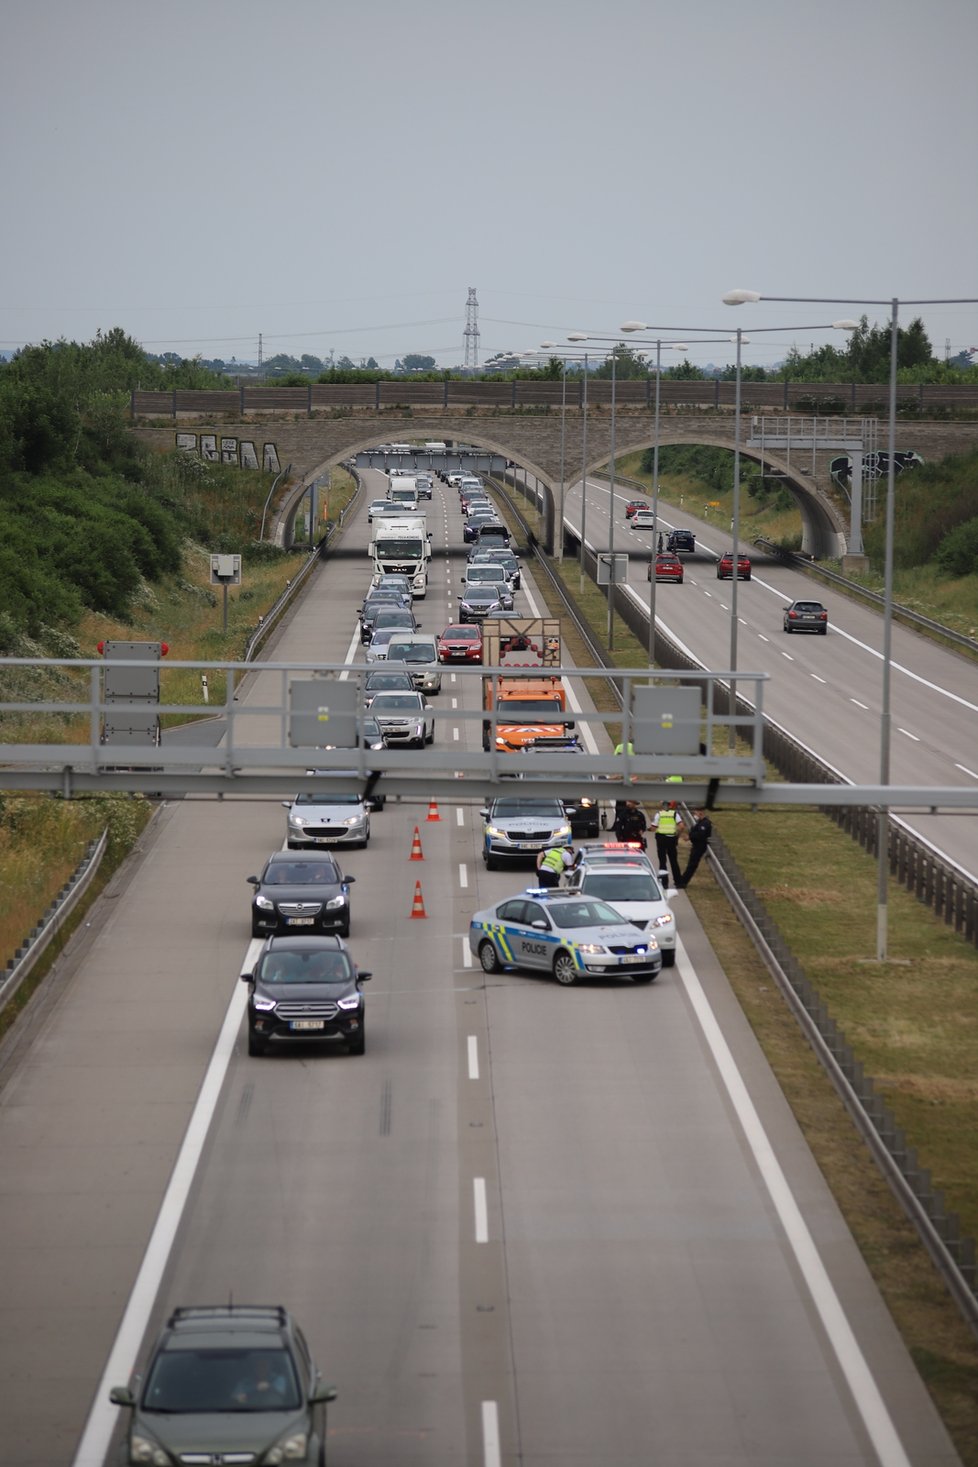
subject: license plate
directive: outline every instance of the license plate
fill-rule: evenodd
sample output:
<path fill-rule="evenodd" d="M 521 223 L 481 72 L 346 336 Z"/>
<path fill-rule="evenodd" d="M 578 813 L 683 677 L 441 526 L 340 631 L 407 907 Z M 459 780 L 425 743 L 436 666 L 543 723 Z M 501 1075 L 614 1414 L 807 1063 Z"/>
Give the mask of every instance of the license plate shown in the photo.
<path fill-rule="evenodd" d="M 290 1022 L 290 1030 L 322 1030 L 324 1027 L 324 1021 L 320 1020 L 299 1020 Z"/>
<path fill-rule="evenodd" d="M 621 961 L 626 964 L 648 963 L 649 959 L 647 954 L 628 954 L 622 956 Z"/>
<path fill-rule="evenodd" d="M 538 849 L 538 843 L 525 841 L 516 841 L 512 844 L 518 849 Z"/>
<path fill-rule="evenodd" d="M 292 925 L 311 926 L 315 924 L 315 919 L 312 917 L 289 917 L 287 920 L 287 925 Z"/>

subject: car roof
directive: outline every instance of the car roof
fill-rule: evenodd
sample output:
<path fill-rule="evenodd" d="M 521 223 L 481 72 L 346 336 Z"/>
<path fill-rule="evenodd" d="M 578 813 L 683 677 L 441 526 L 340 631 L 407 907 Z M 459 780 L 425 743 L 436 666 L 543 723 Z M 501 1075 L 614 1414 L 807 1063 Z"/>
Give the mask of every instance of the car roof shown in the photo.
<path fill-rule="evenodd" d="M 337 865 L 336 859 L 333 852 L 311 849 L 299 852 L 295 851 L 279 850 L 272 853 L 266 862 L 266 866 L 273 864 L 292 864 Z"/>

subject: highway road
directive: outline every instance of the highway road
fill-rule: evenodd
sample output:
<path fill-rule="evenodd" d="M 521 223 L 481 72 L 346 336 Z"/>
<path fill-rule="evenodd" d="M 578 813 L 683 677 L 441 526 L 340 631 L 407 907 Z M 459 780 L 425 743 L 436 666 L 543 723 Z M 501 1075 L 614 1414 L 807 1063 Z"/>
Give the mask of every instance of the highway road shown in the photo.
<path fill-rule="evenodd" d="M 249 1060 L 243 1028 L 250 892 L 244 880 L 285 837 L 279 802 L 189 798 L 163 808 L 0 1063 L 0 1234 L 4 1242 L 0 1463 L 5 1467 L 96 1467 L 116 1460 L 117 1412 L 106 1403 L 107 1385 L 125 1382 L 167 1312 L 179 1303 L 282 1302 L 296 1313 L 339 1400 L 330 1409 L 329 1459 L 334 1467 L 547 1467 L 555 1462 L 583 1467 L 952 1467 L 958 1460 L 683 894 L 674 898 L 681 940 L 677 964 L 649 987 L 592 982 L 568 990 L 524 974 L 485 975 L 470 963 L 465 940 L 471 914 L 533 879 L 482 867 L 478 809 L 461 797 L 429 822 L 427 806 L 389 803 L 374 819 L 370 849 L 344 856 L 354 882 L 351 948 L 369 980 L 367 1053 L 359 1059 L 315 1045 Z M 344 557 L 323 567 L 270 653 L 286 661 L 359 655 L 353 607 L 368 578 L 368 560 Z M 429 514 L 434 533 L 433 589 L 419 610 L 425 629 L 441 629 L 454 607 L 462 529 L 454 491 L 437 488 Z M 436 749 L 479 740 L 479 723 L 452 723 L 453 702 L 476 692 L 448 675 L 437 700 Z M 344 543 L 367 545 L 364 514 L 352 519 Z M 416 880 L 421 880 L 427 917 L 410 918 Z M 420 829 L 424 862 L 409 861 L 414 826 Z M 516 609 L 534 609 L 532 582 Z M 260 671 L 244 696 L 262 697 Z"/>
<path fill-rule="evenodd" d="M 880 714 L 882 702 L 882 618 L 878 612 L 814 582 L 802 572 L 765 559 L 751 544 L 740 543 L 753 559 L 752 580 L 737 583 L 737 670 L 768 675 L 763 694 L 765 713 L 854 784 L 880 783 Z M 890 783 L 952 787 L 978 784 L 978 671 L 974 663 L 894 623 L 892 641 Z M 660 582 L 656 589 L 656 625 L 709 670 L 730 669 L 732 584 L 716 578 L 716 557 L 733 546 L 727 522 L 722 528 L 660 502 L 662 529 L 689 528 L 697 535 L 697 553 L 683 558 L 687 572 L 682 586 Z M 896 811 L 904 822 L 978 881 L 978 816 L 973 812 L 934 815 Z M 646 567 L 653 544 L 652 531 L 632 531 L 625 518 L 624 503 L 637 496 L 632 486 L 615 492 L 614 550 L 629 554 L 628 592 L 648 614 L 649 592 Z M 786 634 L 782 628 L 782 607 L 797 598 L 819 599 L 829 611 L 828 635 Z M 608 550 L 608 483 L 589 479 L 585 530 L 589 546 Z M 581 519 L 580 481 L 566 494 L 565 519 L 579 536 Z"/>

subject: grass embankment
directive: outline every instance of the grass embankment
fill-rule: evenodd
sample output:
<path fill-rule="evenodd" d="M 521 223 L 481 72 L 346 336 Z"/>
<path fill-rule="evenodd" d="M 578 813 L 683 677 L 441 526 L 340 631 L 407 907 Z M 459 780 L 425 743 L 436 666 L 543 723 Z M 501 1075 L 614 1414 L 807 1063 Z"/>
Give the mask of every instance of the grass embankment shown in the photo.
<path fill-rule="evenodd" d="M 73 649 L 78 656 L 95 657 L 99 640 L 165 640 L 170 648 L 160 683 L 163 704 L 198 704 L 205 713 L 199 671 L 167 671 L 167 661 L 239 661 L 259 618 L 277 598 L 298 564 L 296 556 L 276 552 L 243 561 L 242 584 L 228 593 L 228 633 L 223 632 L 222 592 L 210 586 L 210 549 L 188 541 L 179 573 L 154 584 L 144 582 L 127 621 L 87 612 L 76 631 Z M 121 860 L 149 819 L 153 806 L 136 796 L 64 799 L 42 796 L 0 795 L 0 963 L 6 963 L 43 915 L 81 859 L 90 839 L 109 824 L 111 833 L 109 871 Z M 239 544 L 260 517 L 271 477 L 227 468 L 197 488 L 199 514 L 212 513 L 216 534 Z M 3 740 L 59 743 L 87 738 L 87 720 L 19 716 L 5 721 Z M 347 471 L 334 468 L 329 508 L 334 519 L 352 498 L 356 486 Z M 213 704 L 224 698 L 224 677 L 211 673 L 208 692 Z M 163 715 L 163 724 L 185 721 L 184 717 Z M 30 990 L 25 987 L 13 1012 L 22 1006 Z M 64 698 L 86 695 L 80 686 Z M 23 691 L 25 701 L 39 695 Z"/>
<path fill-rule="evenodd" d="M 978 1239 L 978 1085 L 974 1060 L 978 1023 L 978 953 L 900 887 L 890 884 L 887 964 L 875 963 L 877 864 L 825 816 L 809 809 L 724 807 L 721 800 L 713 822 L 786 938 L 864 1067 L 876 1084 L 966 1234 Z M 978 1467 L 978 1342 L 962 1320 L 920 1242 L 880 1174 L 775 985 L 705 864 L 687 893 L 874 1277 L 966 1466 Z M 575 562 L 564 566 L 563 582 L 599 639 L 606 629 L 606 600 L 589 579 L 582 592 Z M 616 617 L 616 664 L 647 667 L 647 651 Z M 565 653 L 577 665 L 586 662 L 585 644 L 570 634 Z M 605 711 L 618 707 L 605 689 Z M 600 707 L 598 683 L 590 688 Z"/>

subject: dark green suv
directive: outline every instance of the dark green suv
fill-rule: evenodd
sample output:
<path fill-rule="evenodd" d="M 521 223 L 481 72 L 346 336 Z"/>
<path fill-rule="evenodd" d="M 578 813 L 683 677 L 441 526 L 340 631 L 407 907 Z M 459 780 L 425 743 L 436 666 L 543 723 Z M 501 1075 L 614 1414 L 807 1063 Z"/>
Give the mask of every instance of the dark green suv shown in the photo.
<path fill-rule="evenodd" d="M 299 1327 L 283 1307 L 233 1305 L 179 1308 L 170 1317 L 153 1350 L 144 1377 L 135 1377 L 132 1387 L 114 1387 L 110 1393 L 111 1401 L 132 1411 L 126 1439 L 126 1462 L 165 1467 L 181 1462 L 254 1464 L 301 1463 L 323 1467 L 325 1460 L 326 1403 L 335 1399 L 336 1390 L 323 1382 Z"/>

